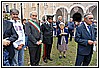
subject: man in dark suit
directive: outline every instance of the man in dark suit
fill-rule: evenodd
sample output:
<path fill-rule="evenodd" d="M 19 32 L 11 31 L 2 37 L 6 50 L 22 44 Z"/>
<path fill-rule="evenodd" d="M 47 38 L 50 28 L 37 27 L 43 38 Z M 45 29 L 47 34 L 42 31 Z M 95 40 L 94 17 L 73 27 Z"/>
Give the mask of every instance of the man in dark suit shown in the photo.
<path fill-rule="evenodd" d="M 27 24 L 26 22 L 26 28 L 25 26 L 26 30 L 26 33 L 28 37 L 28 47 L 30 56 L 30 60 L 31 66 L 38 66 L 39 64 L 41 53 L 41 49 L 42 39 L 40 30 L 39 23 L 37 21 L 37 13 L 35 12 L 31 12 L 30 14 L 30 18 L 31 18 L 28 22 Z"/>
<path fill-rule="evenodd" d="M 60 29 L 59 25 L 63 20 L 62 21 L 62 16 L 58 16 L 58 21 L 56 22 L 57 28 L 58 29 Z"/>
<path fill-rule="evenodd" d="M 76 28 L 75 40 L 78 44 L 77 52 L 77 56 L 75 66 L 82 66 L 80 65 L 84 66 L 88 66 L 91 60 L 93 52 L 93 44 L 97 45 L 96 44 L 96 41 L 95 32 L 94 28 L 91 26 L 93 19 L 93 15 L 90 13 L 88 13 L 84 15 L 84 24 L 83 22 L 80 26 L 79 24 L 79 27 Z"/>
<path fill-rule="evenodd" d="M 3 65 L 6 66 L 10 66 L 12 63 L 12 59 L 14 56 L 15 52 L 14 51 L 13 42 L 17 40 L 18 38 L 18 36 L 15 30 L 14 31 L 13 23 L 10 22 L 6 20 L 3 20 Z"/>
<path fill-rule="evenodd" d="M 47 63 L 47 59 L 49 59 L 51 62 L 52 60 L 50 56 L 51 51 L 52 47 L 53 39 L 53 28 L 52 24 L 53 20 L 53 16 L 51 15 L 47 15 L 47 22 L 43 24 L 42 23 L 41 30 L 41 31 L 43 35 L 43 39 L 44 47 L 43 56 L 43 60 L 46 64 Z"/>

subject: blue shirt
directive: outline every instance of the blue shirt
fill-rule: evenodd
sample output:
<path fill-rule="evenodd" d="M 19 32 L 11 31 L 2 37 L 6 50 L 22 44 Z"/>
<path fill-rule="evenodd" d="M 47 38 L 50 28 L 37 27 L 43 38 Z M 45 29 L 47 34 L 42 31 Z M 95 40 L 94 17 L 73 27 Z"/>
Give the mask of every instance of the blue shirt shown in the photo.
<path fill-rule="evenodd" d="M 74 30 L 74 22 L 68 22 L 68 28 L 72 30 Z"/>

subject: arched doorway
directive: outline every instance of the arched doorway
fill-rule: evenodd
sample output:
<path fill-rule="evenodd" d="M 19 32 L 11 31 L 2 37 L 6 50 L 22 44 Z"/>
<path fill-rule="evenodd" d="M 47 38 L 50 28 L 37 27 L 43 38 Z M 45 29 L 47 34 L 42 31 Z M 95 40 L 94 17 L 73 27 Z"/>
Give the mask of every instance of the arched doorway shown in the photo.
<path fill-rule="evenodd" d="M 73 7 L 70 13 L 70 17 L 74 19 L 72 20 L 75 21 L 81 22 L 83 17 L 83 13 L 84 15 L 83 10 L 81 7 L 76 6 L 74 7 Z"/>
<path fill-rule="evenodd" d="M 75 21 L 81 22 L 82 18 L 82 15 L 81 14 L 77 12 L 78 13 L 73 14 L 73 18 L 72 16 L 74 22 Z"/>
<path fill-rule="evenodd" d="M 56 21 L 58 18 L 58 16 L 62 16 L 63 17 L 63 21 L 66 22 L 67 22 L 67 15 L 68 17 L 67 10 L 64 8 L 59 8 L 56 12 Z"/>

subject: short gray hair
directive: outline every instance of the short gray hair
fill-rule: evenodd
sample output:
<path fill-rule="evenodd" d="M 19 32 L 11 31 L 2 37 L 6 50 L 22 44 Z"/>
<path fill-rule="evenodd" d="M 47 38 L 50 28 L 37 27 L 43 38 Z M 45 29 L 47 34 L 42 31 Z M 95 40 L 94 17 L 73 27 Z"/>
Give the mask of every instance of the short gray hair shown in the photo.
<path fill-rule="evenodd" d="M 94 15 L 90 12 L 88 14 L 87 12 L 84 16 L 84 18 L 87 18 L 89 14 L 90 15 Z"/>
<path fill-rule="evenodd" d="M 36 11 L 32 11 L 31 13 L 30 11 L 30 16 L 32 16 L 32 13 L 38 13 Z"/>
<path fill-rule="evenodd" d="M 61 17 L 63 16 L 58 16 L 58 19 Z"/>
<path fill-rule="evenodd" d="M 19 11 L 16 9 L 11 9 L 10 11 L 10 15 L 13 13 L 18 13 L 19 15 Z"/>

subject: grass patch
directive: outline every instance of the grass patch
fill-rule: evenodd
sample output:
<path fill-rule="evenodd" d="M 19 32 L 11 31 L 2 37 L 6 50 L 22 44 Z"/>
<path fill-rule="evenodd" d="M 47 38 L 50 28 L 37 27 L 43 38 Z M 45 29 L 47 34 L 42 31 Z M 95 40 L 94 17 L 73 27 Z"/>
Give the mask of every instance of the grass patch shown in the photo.
<path fill-rule="evenodd" d="M 74 40 L 74 38 L 71 42 L 69 41 L 68 45 L 68 49 L 66 53 L 67 53 L 66 56 L 66 58 L 59 59 L 59 51 L 57 49 L 57 45 L 56 47 L 57 43 L 57 39 L 58 38 L 54 37 L 54 42 L 52 47 L 51 58 L 53 58 L 53 61 L 48 61 L 48 63 L 44 63 L 42 59 L 43 50 L 43 46 L 42 49 L 41 56 L 40 65 L 45 66 L 75 66 L 76 55 L 77 49 L 77 44 Z M 97 66 L 97 52 L 94 52 L 92 58 L 91 62 L 89 66 Z M 29 56 L 28 48 L 25 52 L 25 61 L 24 65 L 27 66 L 29 66 L 28 61 L 29 63 L 30 58 L 29 60 L 30 57 Z"/>

